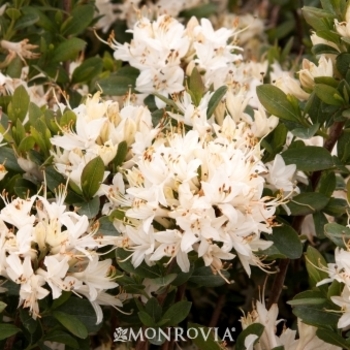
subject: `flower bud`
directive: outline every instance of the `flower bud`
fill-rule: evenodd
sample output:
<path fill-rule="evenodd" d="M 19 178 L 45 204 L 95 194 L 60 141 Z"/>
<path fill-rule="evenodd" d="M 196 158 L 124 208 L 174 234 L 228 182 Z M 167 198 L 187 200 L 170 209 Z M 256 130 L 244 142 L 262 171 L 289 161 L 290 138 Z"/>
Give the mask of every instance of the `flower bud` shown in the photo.
<path fill-rule="evenodd" d="M 2 164 L 0 164 L 0 181 L 4 178 L 7 173 L 7 171 L 4 165 Z"/>

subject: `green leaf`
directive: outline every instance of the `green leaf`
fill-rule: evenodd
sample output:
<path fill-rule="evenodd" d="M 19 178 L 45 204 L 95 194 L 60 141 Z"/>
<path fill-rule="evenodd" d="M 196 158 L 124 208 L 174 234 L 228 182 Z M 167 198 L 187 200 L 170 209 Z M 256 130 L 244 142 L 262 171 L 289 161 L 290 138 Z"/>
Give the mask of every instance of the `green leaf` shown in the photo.
<path fill-rule="evenodd" d="M 314 90 L 317 96 L 324 102 L 330 105 L 339 106 L 341 106 L 345 104 L 343 97 L 342 97 L 337 89 L 331 86 L 324 84 L 317 84 L 314 86 Z"/>
<path fill-rule="evenodd" d="M 1 148 L 0 157 L 0 164 L 2 164 L 5 162 L 6 169 L 9 170 L 13 171 L 16 173 L 23 173 L 23 172 L 22 168 L 18 165 L 17 159 L 12 148 L 3 147 Z"/>
<path fill-rule="evenodd" d="M 217 12 L 217 5 L 213 3 L 208 3 L 206 4 L 202 4 L 199 6 L 190 8 L 182 11 L 179 15 L 181 18 L 184 17 L 189 18 L 193 16 L 197 17 L 198 18 L 207 18 Z"/>
<path fill-rule="evenodd" d="M 49 341 L 61 343 L 66 345 L 74 349 L 79 349 L 80 347 L 78 341 L 73 336 L 68 333 L 58 329 L 55 329 L 50 331 L 45 335 L 44 340 Z"/>
<path fill-rule="evenodd" d="M 62 305 L 66 302 L 68 301 L 72 294 L 72 292 L 63 291 L 60 297 L 54 300 L 53 301 L 51 308 L 51 309 L 55 309 Z"/>
<path fill-rule="evenodd" d="M 337 150 L 338 158 L 346 165 L 350 163 L 350 129 L 344 129 L 339 138 L 337 144 Z"/>
<path fill-rule="evenodd" d="M 39 325 L 39 322 L 38 322 L 32 318 L 27 309 L 23 309 L 21 308 L 19 309 L 20 319 L 24 327 L 30 334 L 34 334 L 34 333 L 37 329 Z"/>
<path fill-rule="evenodd" d="M 170 321 L 166 323 L 166 326 L 174 326 L 176 325 L 185 319 L 188 315 L 190 311 L 192 304 L 193 303 L 184 300 L 174 304 L 163 314 L 162 319 L 169 319 Z"/>
<path fill-rule="evenodd" d="M 147 302 L 145 306 L 145 310 L 152 318 L 156 323 L 161 319 L 162 313 L 162 308 L 159 303 L 157 299 L 155 297 L 151 297 Z"/>
<path fill-rule="evenodd" d="M 346 213 L 349 207 L 347 202 L 345 199 L 341 198 L 337 198 L 331 197 L 325 208 L 324 207 L 323 212 L 334 217 L 339 217 Z"/>
<path fill-rule="evenodd" d="M 317 44 L 313 46 L 311 50 L 312 52 L 315 56 L 323 54 L 333 54 L 338 55 L 339 53 L 339 51 L 333 47 L 325 44 Z"/>
<path fill-rule="evenodd" d="M 291 148 L 287 150 L 281 154 L 286 164 L 296 164 L 298 169 L 304 171 L 310 171 L 310 172 L 328 169 L 333 167 L 334 163 L 332 157 L 329 152 L 325 149 L 321 147 L 311 146 L 307 146 L 300 148 Z"/>
<path fill-rule="evenodd" d="M 327 21 L 322 20 L 325 19 L 333 22 L 334 15 L 331 13 L 327 11 L 318 8 L 306 6 L 305 5 L 302 9 L 302 11 L 303 15 L 307 23 L 317 31 L 321 30 L 325 30 L 332 29 L 327 25 Z"/>
<path fill-rule="evenodd" d="M 198 106 L 201 100 L 201 99 L 205 92 L 205 87 L 201 76 L 197 68 L 195 67 L 194 67 L 189 78 L 189 93 L 191 94 L 193 102 L 196 106 Z"/>
<path fill-rule="evenodd" d="M 94 218 L 98 213 L 100 208 L 100 199 L 97 195 L 90 200 L 84 202 L 78 203 L 74 204 L 76 205 L 74 206 L 78 208 L 78 211 L 77 211 L 79 215 L 85 215 L 90 219 Z"/>
<path fill-rule="evenodd" d="M 97 317 L 95 312 L 90 302 L 86 299 L 79 298 L 73 295 L 71 295 L 69 299 L 64 303 L 55 309 L 55 313 L 57 311 L 73 316 L 81 322 L 86 328 L 89 333 L 93 332 L 94 333 L 98 331 L 102 324 L 96 324 Z"/>
<path fill-rule="evenodd" d="M 322 211 L 318 211 L 313 214 L 313 218 L 316 234 L 316 235 L 319 239 L 323 239 L 325 238 L 324 231 L 324 225 L 328 223 L 328 220 L 324 213 Z"/>
<path fill-rule="evenodd" d="M 320 291 L 318 290 L 306 290 L 296 295 L 293 300 L 291 300 L 287 301 L 288 304 L 292 306 L 309 305 L 319 305 L 325 303 L 327 300 L 326 296 Z"/>
<path fill-rule="evenodd" d="M 29 151 L 34 148 L 35 142 L 35 140 L 33 136 L 29 135 L 25 137 L 24 137 L 20 143 L 18 147 L 18 152 L 23 153 L 25 153 Z"/>
<path fill-rule="evenodd" d="M 336 177 L 334 173 L 335 172 L 329 171 L 331 172 L 323 172 L 319 184 L 318 191 L 329 197 L 332 196 L 333 193 L 336 187 Z"/>
<path fill-rule="evenodd" d="M 120 234 L 116 229 L 111 221 L 108 216 L 103 216 L 98 220 L 99 224 L 99 226 L 98 233 L 104 235 L 115 236 L 119 236 Z"/>
<path fill-rule="evenodd" d="M 218 88 L 211 97 L 208 103 L 207 115 L 207 119 L 209 119 L 212 115 L 214 112 L 216 108 L 222 100 L 226 93 L 228 88 L 227 87 L 226 85 L 225 85 Z"/>
<path fill-rule="evenodd" d="M 12 324 L 4 323 L 0 323 L 0 340 L 2 340 L 8 338 L 17 333 L 21 331 L 22 330 Z"/>
<path fill-rule="evenodd" d="M 217 274 L 213 274 L 212 270 L 207 266 L 202 266 L 200 267 L 195 269 L 192 274 L 188 281 L 189 282 L 197 287 L 217 287 L 226 284 L 226 282 L 221 276 Z M 223 271 L 223 275 L 228 279 L 229 275 L 227 271 Z"/>
<path fill-rule="evenodd" d="M 7 8 L 5 12 L 8 17 L 12 20 L 16 21 L 17 19 L 21 17 L 21 13 L 18 9 L 14 8 Z"/>
<path fill-rule="evenodd" d="M 29 103 L 30 101 L 29 96 L 24 86 L 20 84 L 20 86 L 16 88 L 13 94 L 11 103 L 8 107 L 8 115 L 10 119 L 14 122 L 17 122 L 17 120 L 23 121 L 28 111 Z"/>
<path fill-rule="evenodd" d="M 338 322 L 339 316 L 334 314 L 326 310 L 334 310 L 334 305 L 329 302 L 323 302 L 325 303 L 316 304 L 302 305 L 298 305 L 293 308 L 293 313 L 298 317 L 305 323 L 315 326 L 319 326 L 328 327 L 330 326 L 335 328 Z"/>
<path fill-rule="evenodd" d="M 72 76 L 72 83 L 80 83 L 87 82 L 98 76 L 101 72 L 103 68 L 103 62 L 101 58 L 99 57 L 93 57 L 86 59 L 83 63 L 74 70 Z"/>
<path fill-rule="evenodd" d="M 304 192 L 306 193 L 301 193 L 290 200 L 287 205 L 290 210 L 292 215 L 297 216 L 304 216 L 315 212 L 321 210 L 326 206 L 329 201 L 329 197 L 321 193 L 313 192 Z"/>
<path fill-rule="evenodd" d="M 172 273 L 169 274 L 165 276 L 162 276 L 155 279 L 152 279 L 152 284 L 154 284 L 160 287 L 164 287 L 168 285 L 176 279 L 177 275 L 178 274 Z"/>
<path fill-rule="evenodd" d="M 327 294 L 327 298 L 329 299 L 333 296 L 337 296 L 341 295 L 342 292 L 344 288 L 344 284 L 337 281 L 338 280 L 333 280 L 333 281 L 329 287 L 328 290 Z"/>
<path fill-rule="evenodd" d="M 85 46 L 86 46 L 86 42 L 79 38 L 73 37 L 68 39 L 67 39 L 58 45 L 55 49 L 52 56 L 51 61 L 52 62 L 63 62 L 71 60 L 74 60 L 78 55 L 80 51 L 84 50 Z"/>
<path fill-rule="evenodd" d="M 219 342 L 218 344 L 219 339 L 216 341 L 214 336 L 212 330 L 204 326 L 194 323 L 188 323 L 188 326 L 187 330 L 191 328 L 196 329 L 198 336 L 197 336 L 192 339 L 193 343 L 197 346 L 198 349 L 203 350 L 223 350 Z"/>
<path fill-rule="evenodd" d="M 104 175 L 104 169 L 105 171 L 103 160 L 98 156 L 87 163 L 83 170 L 81 177 L 81 185 L 83 193 L 86 198 L 92 198 L 98 190 L 102 182 Z"/>
<path fill-rule="evenodd" d="M 32 102 L 30 102 L 29 105 L 28 110 L 29 116 L 29 120 L 32 125 L 35 124 L 36 120 L 40 118 L 41 117 L 43 113 L 39 107 L 35 104 Z"/>
<path fill-rule="evenodd" d="M 332 330 L 321 328 L 323 329 L 317 329 L 316 333 L 317 337 L 327 343 L 335 345 L 341 348 L 342 349 L 350 349 L 350 344 L 340 335 L 336 333 Z"/>
<path fill-rule="evenodd" d="M 125 66 L 120 69 L 115 73 L 106 78 L 99 80 L 97 83 L 101 88 L 104 94 L 108 95 L 112 95 L 121 96 L 128 92 L 130 88 L 135 88 L 136 80 L 140 72 L 135 67 Z"/>
<path fill-rule="evenodd" d="M 156 323 L 152 316 L 148 314 L 149 313 L 143 311 L 139 311 L 138 314 L 138 316 L 143 325 L 147 326 L 145 327 L 150 327 L 154 328 L 156 327 Z"/>
<path fill-rule="evenodd" d="M 327 268 L 327 264 L 325 260 L 321 254 L 314 248 L 310 246 L 309 246 L 306 253 L 306 266 L 308 273 L 310 281 L 310 285 L 315 287 L 317 283 L 329 277 L 327 272 L 322 270 L 322 269 Z"/>
<path fill-rule="evenodd" d="M 345 77 L 350 67 L 350 54 L 348 53 L 340 53 L 336 58 L 336 66 L 339 72 Z"/>
<path fill-rule="evenodd" d="M 60 185 L 65 183 L 66 181 L 62 174 L 58 173 L 54 167 L 55 166 L 48 166 L 46 167 L 45 168 L 45 172 L 46 176 L 47 186 L 50 190 L 50 191 L 55 192 L 53 191 L 57 190 Z"/>
<path fill-rule="evenodd" d="M 317 123 L 307 128 L 296 128 L 292 130 L 291 131 L 294 136 L 304 139 L 308 139 L 315 135 L 318 130 L 321 124 Z"/>
<path fill-rule="evenodd" d="M 291 259 L 296 259 L 301 257 L 302 253 L 302 244 L 296 231 L 292 227 L 287 225 L 282 225 L 284 226 L 274 227 L 272 235 L 266 235 L 266 239 L 273 241 L 275 245 L 279 252 L 283 254 L 287 257 Z"/>
<path fill-rule="evenodd" d="M 54 310 L 53 315 L 64 327 L 74 335 L 79 338 L 81 339 L 85 339 L 88 335 L 88 331 L 84 324 L 76 317 L 59 311 L 55 311 Z"/>
<path fill-rule="evenodd" d="M 288 99 L 286 94 L 280 89 L 274 86 L 269 84 L 264 84 L 266 85 L 261 85 L 256 88 L 257 94 L 260 101 L 267 111 L 272 115 L 274 115 L 284 120 L 296 122 L 298 121 L 298 115 L 296 115 L 295 111 L 293 106 Z"/>
<path fill-rule="evenodd" d="M 61 30 L 63 35 L 67 36 L 72 35 L 76 36 L 84 31 L 89 25 L 93 19 L 95 10 L 93 5 L 78 5 L 72 10 L 71 15 L 63 24 Z"/>
<path fill-rule="evenodd" d="M 324 230 L 326 237 L 327 237 L 335 244 L 339 247 L 345 249 L 347 248 L 346 244 L 349 242 L 350 238 L 350 228 L 344 226 L 336 223 L 329 223 L 325 225 Z"/>
<path fill-rule="evenodd" d="M 28 13 L 24 15 L 16 22 L 14 29 L 15 31 L 20 30 L 28 27 L 31 26 L 37 22 L 38 22 L 39 18 L 39 16 L 35 13 Z"/>
<path fill-rule="evenodd" d="M 236 344 L 235 350 L 246 350 L 246 348 L 244 344 L 245 340 L 248 335 L 253 334 L 257 335 L 257 340 L 253 343 L 256 344 L 263 333 L 265 328 L 262 324 L 258 323 L 253 323 L 240 333 L 237 339 Z"/>
<path fill-rule="evenodd" d="M 113 163 L 116 168 L 122 164 L 123 163 L 128 152 L 128 146 L 126 141 L 123 141 L 118 144 L 118 147 L 116 155 L 113 161 Z"/>
<path fill-rule="evenodd" d="M 70 110 L 66 110 L 63 114 L 61 118 L 60 119 L 59 123 L 61 127 L 63 127 L 67 126 L 71 127 L 71 126 L 76 124 L 76 118 L 77 118 L 75 113 L 74 112 Z"/>

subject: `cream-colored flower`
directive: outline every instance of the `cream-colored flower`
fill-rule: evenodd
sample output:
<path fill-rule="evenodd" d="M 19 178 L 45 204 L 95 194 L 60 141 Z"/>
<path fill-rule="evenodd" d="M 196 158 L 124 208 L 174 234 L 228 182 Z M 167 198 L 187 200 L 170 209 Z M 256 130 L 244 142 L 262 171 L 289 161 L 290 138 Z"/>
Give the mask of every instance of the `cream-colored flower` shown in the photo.
<path fill-rule="evenodd" d="M 37 53 L 31 51 L 39 47 L 37 46 L 39 45 L 33 45 L 29 43 L 29 39 L 25 39 L 19 42 L 12 42 L 5 40 L 1 40 L 0 42 L 0 46 L 4 49 L 8 50 L 9 52 L 13 52 L 17 54 L 23 62 L 26 58 L 29 59 L 34 59 L 39 57 L 40 55 L 41 54 Z"/>
<path fill-rule="evenodd" d="M 304 88 L 311 89 L 315 86 L 314 77 L 320 77 L 324 76 L 333 77 L 333 64 L 331 59 L 324 57 L 326 56 L 321 56 L 319 60 L 317 65 L 307 59 L 303 59 L 302 68 L 299 72 L 299 79 L 301 84 Z"/>

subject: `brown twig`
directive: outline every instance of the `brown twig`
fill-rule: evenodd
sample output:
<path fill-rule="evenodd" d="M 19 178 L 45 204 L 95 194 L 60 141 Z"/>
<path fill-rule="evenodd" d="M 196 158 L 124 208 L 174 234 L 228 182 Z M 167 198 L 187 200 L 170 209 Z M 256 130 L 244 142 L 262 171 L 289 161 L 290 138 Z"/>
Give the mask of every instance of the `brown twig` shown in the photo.
<path fill-rule="evenodd" d="M 216 306 L 214 310 L 210 321 L 208 326 L 209 328 L 214 327 L 216 326 L 219 320 L 222 309 L 224 306 L 226 301 L 226 297 L 225 294 L 221 294 L 223 295 L 220 295 L 217 301 Z"/>

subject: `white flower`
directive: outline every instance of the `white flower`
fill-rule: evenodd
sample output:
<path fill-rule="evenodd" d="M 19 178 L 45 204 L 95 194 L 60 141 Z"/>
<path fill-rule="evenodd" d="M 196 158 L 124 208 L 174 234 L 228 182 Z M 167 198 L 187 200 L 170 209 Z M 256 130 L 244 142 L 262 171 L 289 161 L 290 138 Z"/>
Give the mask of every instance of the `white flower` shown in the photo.
<path fill-rule="evenodd" d="M 299 339 L 294 341 L 294 342 L 289 348 L 285 342 L 282 342 L 286 349 L 291 350 L 341 350 L 341 348 L 330 344 L 325 342 L 316 336 L 317 327 L 312 326 L 302 322 L 302 320 L 298 318 L 298 327 Z M 282 339 L 283 333 L 280 338 Z"/>
<path fill-rule="evenodd" d="M 18 255 L 14 254 L 10 254 L 6 259 L 7 266 L 6 269 L 7 274 L 9 278 L 13 281 L 18 284 L 27 283 L 27 282 L 32 275 L 33 273 L 32 265 L 31 264 L 31 260 L 29 256 L 26 256 L 23 262 L 21 259 Z"/>
<path fill-rule="evenodd" d="M 39 46 L 37 45 L 33 45 L 29 43 L 29 39 L 23 39 L 22 41 L 18 42 L 11 42 L 4 39 L 0 41 L 0 46 L 4 49 L 8 50 L 9 52 L 13 52 L 19 56 L 22 61 L 25 61 L 25 58 L 32 59 L 38 58 L 40 55 L 39 53 L 35 53 L 31 51 L 35 49 Z"/>
<path fill-rule="evenodd" d="M 139 266 L 144 259 L 148 263 L 151 255 L 154 251 L 155 246 L 153 228 L 151 225 L 149 232 L 145 232 L 141 226 L 138 228 L 134 228 L 130 226 L 126 226 L 126 235 L 129 239 L 130 243 L 129 249 L 133 251 L 132 254 L 132 262 L 135 268 Z"/>
<path fill-rule="evenodd" d="M 331 299 L 333 303 L 341 307 L 341 310 L 343 314 L 340 318 L 337 325 L 338 328 L 345 328 L 349 326 L 350 324 L 350 291 L 348 286 L 345 286 L 342 292 L 341 296 L 331 296 Z"/>
<path fill-rule="evenodd" d="M 252 130 L 255 136 L 259 138 L 261 138 L 265 136 L 271 132 L 278 124 L 279 119 L 277 117 L 273 116 L 267 117 L 266 114 L 265 110 L 263 109 L 261 105 L 260 104 L 258 110 L 254 110 L 254 121 L 252 124 Z"/>
<path fill-rule="evenodd" d="M 117 10 L 117 5 L 110 2 L 110 0 L 96 0 L 95 5 L 97 9 L 97 13 L 96 14 L 97 16 L 101 16 L 95 25 L 97 29 L 101 29 L 103 33 L 106 33 L 114 22 L 115 22 L 118 16 L 115 12 L 116 8 Z"/>
<path fill-rule="evenodd" d="M 339 22 L 336 18 L 334 21 L 335 28 L 338 33 L 343 37 L 349 38 L 350 36 L 350 6 L 348 5 L 345 16 L 345 21 Z"/>
<path fill-rule="evenodd" d="M 306 59 L 303 59 L 302 64 L 302 68 L 299 72 L 299 78 L 301 85 L 305 88 L 311 89 L 315 86 L 314 77 L 322 77 L 324 76 L 333 77 L 333 64 L 331 60 L 326 58 L 325 56 L 321 56 L 318 62 L 318 66 L 312 62 Z"/>
<path fill-rule="evenodd" d="M 115 288 L 119 285 L 117 283 L 113 282 L 109 276 L 111 269 L 111 259 L 100 261 L 96 254 L 91 260 L 89 260 L 86 267 L 82 266 L 78 262 L 77 266 L 79 269 L 83 268 L 83 271 L 79 272 L 75 272 L 70 275 L 75 278 L 84 283 L 84 285 L 88 287 L 88 297 L 90 301 L 96 300 L 98 295 L 98 291 Z M 73 288 L 78 293 L 80 292 L 81 286 Z"/>
<path fill-rule="evenodd" d="M 45 283 L 45 281 L 43 277 L 39 275 L 32 274 L 27 283 L 21 284 L 20 291 L 20 300 L 19 305 L 23 304 L 23 308 L 29 308 L 29 311 L 35 320 L 39 314 L 39 309 L 38 300 L 45 298 L 49 294 L 48 290 L 42 287 Z"/>
<path fill-rule="evenodd" d="M 59 256 L 52 255 L 50 256 L 46 256 L 44 260 L 44 264 L 46 267 L 46 272 L 44 269 L 40 268 L 35 272 L 40 275 L 44 278 L 46 283 L 48 283 L 52 291 L 52 298 L 55 299 L 59 298 L 62 294 L 62 290 L 68 290 L 64 287 L 64 283 L 63 281 L 66 276 L 67 272 L 69 268 L 68 259 L 67 257 L 59 258 Z"/>
<path fill-rule="evenodd" d="M 305 100 L 309 98 L 309 94 L 303 90 L 300 86 L 299 81 L 293 77 L 292 73 L 288 71 L 283 71 L 280 65 L 276 62 L 270 66 L 274 69 L 270 74 L 272 84 L 281 89 L 285 94 L 289 94 L 293 95 L 300 100 Z"/>
<path fill-rule="evenodd" d="M 35 199 L 36 199 L 36 195 L 29 198 L 24 199 L 18 198 L 14 199 L 12 202 L 8 202 L 3 196 L 0 196 L 2 198 L 6 205 L 0 212 L 0 219 L 6 222 L 19 228 L 28 225 L 33 225 L 35 220 L 35 216 L 31 214 L 31 210 Z"/>
<path fill-rule="evenodd" d="M 182 251 L 181 247 L 181 243 L 183 235 L 180 231 L 175 229 L 176 230 L 171 230 L 161 231 L 157 232 L 155 236 L 156 241 L 160 244 L 152 255 L 150 259 L 152 261 L 157 261 L 166 256 L 171 257 L 170 261 L 174 258 L 176 258 L 177 263 L 183 272 L 188 272 L 190 268 L 190 264 L 187 253 L 191 249 L 187 249 L 187 251 Z"/>
<path fill-rule="evenodd" d="M 282 190 L 285 192 L 291 192 L 295 190 L 294 178 L 296 171 L 296 165 L 294 164 L 286 165 L 281 155 L 277 154 L 273 162 L 266 163 L 268 170 L 268 174 L 265 176 L 270 188 L 274 190 Z"/>

